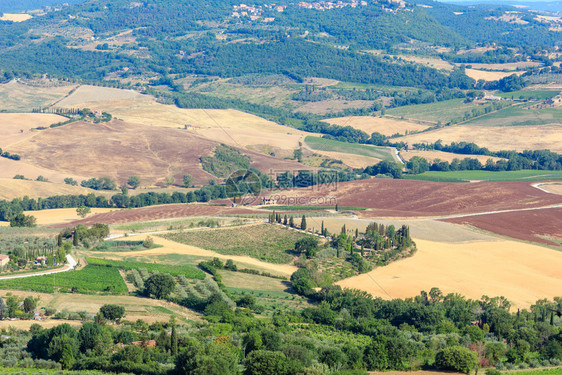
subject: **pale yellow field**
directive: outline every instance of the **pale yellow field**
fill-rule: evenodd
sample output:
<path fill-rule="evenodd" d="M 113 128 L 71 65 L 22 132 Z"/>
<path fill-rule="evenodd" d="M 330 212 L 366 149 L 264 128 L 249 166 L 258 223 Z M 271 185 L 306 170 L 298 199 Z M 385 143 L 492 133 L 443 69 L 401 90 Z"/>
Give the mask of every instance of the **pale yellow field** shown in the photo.
<path fill-rule="evenodd" d="M 67 120 L 65 117 L 52 114 L 28 113 L 0 113 L 0 147 L 5 147 L 9 145 L 31 137 L 40 131 L 31 131 L 32 128 L 43 127 L 48 127 L 49 125 Z"/>
<path fill-rule="evenodd" d="M 518 72 L 512 72 L 492 71 L 488 71 L 473 69 L 465 69 L 466 75 L 476 80 L 480 80 L 481 79 L 487 81 L 491 81 L 498 80 L 510 75 L 514 74 L 521 75 L 524 71 Z"/>
<path fill-rule="evenodd" d="M 26 178 L 34 180 L 39 176 L 42 176 L 46 178 L 50 181 L 58 185 L 63 184 L 64 178 L 71 177 L 79 182 L 87 178 L 71 173 L 67 173 L 63 171 L 56 171 L 33 165 L 27 163 L 23 160 L 17 161 L 5 158 L 0 158 L 0 179 L 11 179 L 16 175 L 22 175 Z M 55 189 L 54 185 L 49 188 Z"/>
<path fill-rule="evenodd" d="M 144 250 L 140 253 L 137 251 L 112 253 L 106 252 L 101 253 L 105 257 L 112 257 L 116 259 L 121 259 L 122 257 L 142 255 L 143 256 L 152 256 L 174 254 L 192 255 L 206 257 L 216 257 L 224 260 L 231 259 L 237 263 L 242 263 L 270 271 L 273 271 L 283 275 L 290 275 L 298 269 L 295 266 L 269 263 L 245 256 L 224 255 L 212 251 L 171 241 L 160 237 L 154 237 L 155 243 L 164 246 L 157 248 L 148 250 Z M 147 235 L 138 235 L 136 236 L 128 236 L 126 240 L 144 240 Z"/>
<path fill-rule="evenodd" d="M 438 287 L 445 293 L 457 292 L 469 298 L 478 299 L 483 295 L 494 296 L 504 296 L 512 302 L 514 308 L 527 308 L 537 300 L 543 298 L 551 299 L 556 296 L 560 296 L 562 292 L 562 253 L 542 247 L 513 241 L 449 243 L 415 239 L 419 251 L 413 256 L 361 275 L 337 282 L 343 287 L 360 289 L 386 299 L 411 297 L 419 294 L 421 290 L 429 291 L 433 287 Z"/>
<path fill-rule="evenodd" d="M 541 189 L 543 189 L 549 192 L 554 194 L 558 194 L 562 195 L 562 183 L 554 183 L 550 184 L 542 184 L 540 185 Z"/>
<path fill-rule="evenodd" d="M 398 133 L 405 134 L 405 132 L 420 131 L 427 129 L 428 126 L 407 121 L 388 118 L 384 117 L 362 116 L 350 116 L 346 117 L 334 118 L 323 120 L 327 123 L 343 126 L 349 126 L 364 131 L 369 135 L 375 132 L 388 136 Z"/>
<path fill-rule="evenodd" d="M 61 209 L 52 209 L 36 211 L 23 211 L 27 215 L 31 215 L 36 217 L 38 225 L 47 225 L 63 223 L 69 222 L 81 219 L 76 212 L 76 208 L 65 208 Z M 110 212 L 118 209 L 112 208 L 91 208 L 91 213 L 86 216 L 90 216 L 96 214 Z"/>
<path fill-rule="evenodd" d="M 313 153 L 328 157 L 329 158 L 342 161 L 343 163 L 352 168 L 364 168 L 376 164 L 381 161 L 381 159 L 365 156 L 346 153 L 335 152 L 316 150 L 311 150 Z"/>
<path fill-rule="evenodd" d="M 115 117 L 131 123 L 184 129 L 185 125 L 190 125 L 187 130 L 216 141 L 239 147 L 247 147 L 263 145 L 270 145 L 279 150 L 293 150 L 299 147 L 299 144 L 308 133 L 285 127 L 256 116 L 235 110 L 193 109 L 184 109 L 171 105 L 166 105 L 156 102 L 151 96 L 143 95 L 131 90 L 123 90 L 90 86 L 82 86 L 58 105 L 69 107 L 79 106 L 97 110 L 107 111 Z"/>
<path fill-rule="evenodd" d="M 5 298 L 5 295 L 9 292 L 20 297 L 24 298 L 28 296 L 39 297 L 38 307 L 53 307 L 60 311 L 65 310 L 71 312 L 85 311 L 92 315 L 98 312 L 100 307 L 106 304 L 118 304 L 125 307 L 125 319 L 132 321 L 142 319 L 150 323 L 158 321 L 169 321 L 171 315 L 156 309 L 163 308 L 171 311 L 175 315 L 184 319 L 195 320 L 199 320 L 199 315 L 192 311 L 180 306 L 166 301 L 130 296 L 90 295 L 59 293 L 61 294 L 53 294 L 19 291 L 1 291 L 0 295 Z M 0 328 L 5 328 L 12 327 L 24 329 L 29 329 L 31 324 L 37 323 L 46 328 L 68 322 L 72 325 L 79 325 L 83 323 L 75 320 L 72 321 L 50 319 L 43 321 L 0 321 Z"/>
<path fill-rule="evenodd" d="M 400 55 L 396 56 L 404 60 L 410 61 L 431 67 L 436 69 L 440 69 L 449 71 L 453 71 L 454 66 L 448 62 L 437 58 L 424 57 L 411 55 Z"/>
<path fill-rule="evenodd" d="M 71 186 L 66 184 L 62 184 L 24 180 L 17 180 L 9 178 L 0 178 L 0 199 L 11 200 L 15 198 L 22 198 L 27 195 L 30 198 L 48 197 L 56 195 L 71 195 L 88 194 L 94 192 L 93 190 L 84 188 L 79 186 Z"/>
<path fill-rule="evenodd" d="M 0 20 L 4 21 L 21 22 L 25 21 L 32 18 L 32 16 L 28 14 L 16 14 L 4 13 L 0 19 Z"/>
<path fill-rule="evenodd" d="M 329 217 L 321 218 L 307 217 L 308 226 L 317 230 L 321 229 L 322 221 L 330 233 L 339 233 L 344 223 L 349 232 L 353 234 L 357 228 L 360 233 L 364 233 L 368 224 L 375 222 L 386 225 L 393 225 L 397 228 L 403 225 L 407 225 L 410 229 L 411 235 L 418 239 L 450 243 L 464 243 L 470 241 L 480 241 L 489 242 L 500 241 L 497 237 L 478 231 L 472 230 L 465 226 L 429 219 L 396 218 L 374 219 L 359 219 L 348 217 Z"/>
<path fill-rule="evenodd" d="M 442 161 L 446 161 L 450 162 L 456 158 L 460 160 L 465 158 L 469 158 L 478 159 L 484 165 L 489 158 L 495 161 L 502 159 L 500 158 L 483 155 L 463 155 L 446 152 L 438 151 L 423 151 L 413 150 L 415 151 L 404 152 L 400 152 L 400 155 L 403 160 L 408 161 L 415 156 L 423 157 L 430 162 L 438 159 Z"/>
<path fill-rule="evenodd" d="M 115 105 L 119 105 L 119 100 L 147 101 L 151 100 L 149 96 L 144 96 L 137 91 L 103 87 L 83 85 L 77 88 L 73 93 L 59 102 L 57 106 L 62 107 L 77 108 L 103 109 L 97 107 L 98 103 L 115 103 Z M 92 103 L 92 107 L 88 105 Z"/>
<path fill-rule="evenodd" d="M 558 153 L 562 152 L 562 125 L 525 126 L 517 127 L 502 127 L 466 126 L 461 125 L 447 127 L 428 132 L 398 138 L 395 140 L 413 143 L 422 143 L 420 142 L 432 143 L 440 139 L 446 144 L 463 141 L 475 143 L 481 147 L 486 147 L 492 150 L 497 150 L 512 149 L 518 151 L 548 149 Z M 531 138 L 529 134 L 533 135 Z"/>
<path fill-rule="evenodd" d="M 66 96 L 76 86 L 72 85 L 62 85 L 57 81 L 52 81 L 48 79 L 38 79 L 29 81 L 18 80 L 20 81 L 13 80 L 5 84 L 0 84 L 0 110 L 4 110 L 26 112 L 31 112 L 33 108 L 44 107 L 49 107 Z"/>
<path fill-rule="evenodd" d="M 524 68 L 541 66 L 541 63 L 526 61 L 520 62 L 491 64 L 483 63 L 471 63 L 472 69 L 496 70 L 496 71 L 507 70 L 515 71 L 519 68 Z"/>

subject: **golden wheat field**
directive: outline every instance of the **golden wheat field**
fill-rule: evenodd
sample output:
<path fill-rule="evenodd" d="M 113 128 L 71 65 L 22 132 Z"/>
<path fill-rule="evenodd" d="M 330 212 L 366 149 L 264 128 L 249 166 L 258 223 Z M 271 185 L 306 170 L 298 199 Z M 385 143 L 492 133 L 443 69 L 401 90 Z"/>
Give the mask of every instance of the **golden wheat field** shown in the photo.
<path fill-rule="evenodd" d="M 47 107 L 53 105 L 68 95 L 71 90 L 77 86 L 71 85 L 66 85 L 51 81 L 47 79 L 41 79 L 32 81 L 14 80 L 4 84 L 0 84 L 0 110 L 7 110 L 11 112 L 31 112 L 34 108 Z"/>
<path fill-rule="evenodd" d="M 21 198 L 25 196 L 32 198 L 46 197 L 58 195 L 69 195 L 88 194 L 95 191 L 83 187 L 57 183 L 45 182 L 7 178 L 0 178 L 0 199 L 5 200 L 11 200 L 15 198 Z"/>
<path fill-rule="evenodd" d="M 32 137 L 40 132 L 40 130 L 33 130 L 34 128 L 41 127 L 49 127 L 49 125 L 68 120 L 64 117 L 53 114 L 29 113 L 0 113 L 0 147 L 5 147 L 28 138 Z"/>
<path fill-rule="evenodd" d="M 23 13 L 16 13 L 18 14 L 12 13 L 4 13 L 0 19 L 0 20 L 4 21 L 21 22 L 31 19 L 32 17 L 31 15 Z"/>
<path fill-rule="evenodd" d="M 461 125 L 447 127 L 419 134 L 409 135 L 396 140 L 412 143 L 432 143 L 440 139 L 445 144 L 462 141 L 475 143 L 481 147 L 485 147 L 495 151 L 506 149 L 512 149 L 518 151 L 548 149 L 558 153 L 562 152 L 562 125 L 523 126 L 503 127 L 494 127 Z"/>
<path fill-rule="evenodd" d="M 23 160 L 17 161 L 5 158 L 0 158 L 0 178 L 5 179 L 11 179 L 17 175 L 23 175 L 26 179 L 35 180 L 37 177 L 42 176 L 48 179 L 48 181 L 55 183 L 57 187 L 61 185 L 66 177 L 71 177 L 78 181 L 85 179 L 86 178 L 72 173 L 66 173 L 63 171 L 57 171 L 37 166 L 30 164 Z M 53 183 L 50 186 L 51 189 L 57 189 Z"/>
<path fill-rule="evenodd" d="M 291 151 L 299 147 L 299 144 L 308 133 L 286 127 L 253 115 L 236 110 L 204 109 L 185 109 L 156 102 L 152 96 L 142 95 L 134 91 L 90 86 L 82 86 L 59 104 L 66 107 L 87 106 L 92 109 L 110 112 L 115 117 L 131 123 L 155 126 L 186 129 L 191 132 L 216 141 L 239 147 L 251 148 L 265 145 L 273 147 L 273 151 Z"/>
<path fill-rule="evenodd" d="M 498 80 L 511 75 L 514 74 L 520 75 L 524 72 L 511 72 L 493 71 L 489 71 L 474 69 L 465 69 L 466 75 L 476 80 L 480 80 L 481 79 L 487 81 L 491 81 Z"/>
<path fill-rule="evenodd" d="M 428 291 L 433 287 L 439 287 L 445 294 L 455 292 L 474 299 L 479 299 L 482 295 L 495 296 L 504 296 L 512 302 L 514 308 L 527 308 L 537 300 L 543 298 L 550 299 L 559 295 L 562 288 L 562 252 L 520 242 L 510 241 L 484 241 L 460 243 L 449 243 L 415 239 L 419 251 L 413 256 L 361 275 L 337 282 L 343 287 L 360 289 L 383 298 L 403 298 L 415 296 L 422 290 Z"/>
<path fill-rule="evenodd" d="M 381 161 L 381 159 L 365 156 L 339 152 L 326 151 L 318 150 L 310 150 L 314 153 L 326 157 L 340 161 L 346 165 L 352 168 L 361 168 L 363 169 L 367 167 L 375 164 Z"/>
<path fill-rule="evenodd" d="M 415 156 L 423 157 L 430 162 L 435 160 L 446 161 L 450 162 L 454 159 L 460 159 L 469 158 L 478 159 L 484 165 L 489 158 L 495 161 L 500 160 L 501 158 L 484 155 L 461 155 L 453 153 L 440 151 L 423 151 L 413 150 L 415 151 L 404 152 L 400 152 L 400 156 L 404 161 L 408 161 Z"/>
<path fill-rule="evenodd" d="M 383 117 L 365 116 L 350 116 L 346 117 L 334 118 L 323 120 L 327 123 L 343 126 L 349 126 L 364 131 L 369 135 L 375 132 L 388 136 L 398 133 L 403 135 L 407 132 L 415 132 L 422 131 L 428 128 L 428 126 L 407 121 Z"/>
<path fill-rule="evenodd" d="M 76 208 L 64 208 L 62 209 L 52 209 L 36 211 L 25 211 L 25 214 L 34 216 L 37 220 L 37 225 L 47 225 L 64 223 L 71 222 L 82 218 L 76 213 Z M 91 212 L 86 216 L 114 211 L 118 209 L 112 208 L 91 208 Z M 87 189 L 81 188 L 87 190 Z"/>

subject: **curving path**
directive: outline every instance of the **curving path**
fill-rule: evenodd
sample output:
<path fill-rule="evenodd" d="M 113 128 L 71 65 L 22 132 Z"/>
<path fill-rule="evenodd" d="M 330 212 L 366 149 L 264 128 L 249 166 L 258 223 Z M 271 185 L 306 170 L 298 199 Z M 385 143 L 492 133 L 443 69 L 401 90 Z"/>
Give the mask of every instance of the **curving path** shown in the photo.
<path fill-rule="evenodd" d="M 65 272 L 72 270 L 76 267 L 77 263 L 71 255 L 69 254 L 70 255 L 66 255 L 66 257 L 68 264 L 62 269 L 60 269 L 49 271 L 35 273 L 25 274 L 9 276 L 4 276 L 0 277 L 0 280 L 13 279 L 31 277 L 35 276 L 46 275 Z"/>

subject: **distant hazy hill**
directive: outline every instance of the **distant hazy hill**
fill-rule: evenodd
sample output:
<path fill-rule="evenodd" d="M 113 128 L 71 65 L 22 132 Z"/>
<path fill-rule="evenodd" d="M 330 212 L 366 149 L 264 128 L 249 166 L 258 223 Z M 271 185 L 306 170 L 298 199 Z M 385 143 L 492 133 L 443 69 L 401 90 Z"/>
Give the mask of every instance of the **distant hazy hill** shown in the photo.
<path fill-rule="evenodd" d="M 460 5 L 489 4 L 498 4 L 511 6 L 522 7 L 523 9 L 543 11 L 552 12 L 562 12 L 562 1 L 549 1 L 517 0 L 448 0 L 447 3 L 452 3 Z"/>
<path fill-rule="evenodd" d="M 0 0 L 0 13 L 21 12 L 37 9 L 40 9 L 45 6 L 52 6 L 66 3 L 69 4 L 74 4 L 80 2 L 84 0 Z"/>

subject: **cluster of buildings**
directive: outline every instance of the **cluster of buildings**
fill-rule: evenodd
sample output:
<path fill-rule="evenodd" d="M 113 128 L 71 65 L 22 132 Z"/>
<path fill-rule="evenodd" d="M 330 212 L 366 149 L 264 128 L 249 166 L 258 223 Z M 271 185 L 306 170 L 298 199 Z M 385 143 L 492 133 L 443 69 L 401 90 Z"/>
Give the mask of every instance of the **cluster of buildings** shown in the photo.
<path fill-rule="evenodd" d="M 298 7 L 301 8 L 318 10 L 339 9 L 347 7 L 355 8 L 359 6 L 366 6 L 368 1 L 358 1 L 354 0 L 351 2 L 345 2 L 341 1 L 333 2 L 325 2 L 325 1 L 309 3 L 307 2 L 302 2 L 298 3 Z"/>
<path fill-rule="evenodd" d="M 248 17 L 252 20 L 257 20 L 261 18 L 265 10 L 281 13 L 287 9 L 286 5 L 267 4 L 263 5 L 251 5 L 241 4 L 239 5 L 234 5 L 231 17 L 235 18 Z M 367 0 L 360 0 L 342 1 L 340 0 L 335 2 L 329 1 L 307 2 L 301 2 L 290 5 L 303 9 L 308 9 L 321 11 L 335 9 L 340 9 L 348 7 L 355 8 L 369 5 Z M 383 10 L 391 12 L 406 8 L 406 2 L 403 0 L 383 0 L 374 2 L 381 5 Z M 275 19 L 270 17 L 263 20 L 271 22 Z"/>

